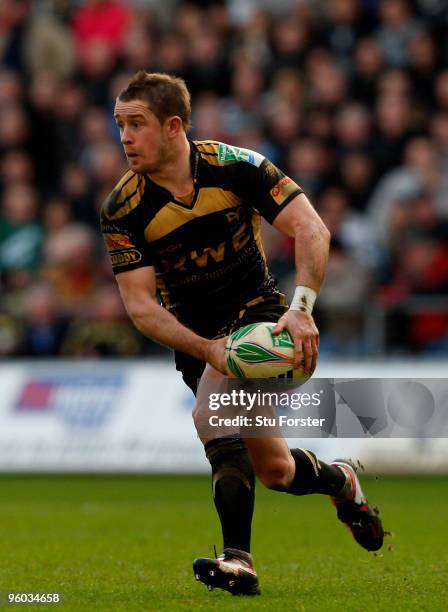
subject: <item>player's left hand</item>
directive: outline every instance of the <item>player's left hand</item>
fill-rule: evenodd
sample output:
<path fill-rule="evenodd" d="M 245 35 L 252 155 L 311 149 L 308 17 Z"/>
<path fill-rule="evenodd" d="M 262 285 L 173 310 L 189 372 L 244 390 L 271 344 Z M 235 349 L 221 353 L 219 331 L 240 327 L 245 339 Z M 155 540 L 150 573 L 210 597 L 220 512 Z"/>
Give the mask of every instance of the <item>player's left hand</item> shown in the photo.
<path fill-rule="evenodd" d="M 283 329 L 287 329 L 290 333 L 293 339 L 295 349 L 294 354 L 294 368 L 303 367 L 305 374 L 312 374 L 316 368 L 318 355 L 319 339 L 319 332 L 311 315 L 306 312 L 288 310 L 279 320 L 276 326 L 273 330 L 274 335 L 280 333 Z"/>
<path fill-rule="evenodd" d="M 225 355 L 225 348 L 228 338 L 229 337 L 219 338 L 220 339 L 210 340 L 207 343 L 207 352 L 205 358 L 206 361 L 219 372 L 227 376 L 232 376 L 227 366 Z"/>

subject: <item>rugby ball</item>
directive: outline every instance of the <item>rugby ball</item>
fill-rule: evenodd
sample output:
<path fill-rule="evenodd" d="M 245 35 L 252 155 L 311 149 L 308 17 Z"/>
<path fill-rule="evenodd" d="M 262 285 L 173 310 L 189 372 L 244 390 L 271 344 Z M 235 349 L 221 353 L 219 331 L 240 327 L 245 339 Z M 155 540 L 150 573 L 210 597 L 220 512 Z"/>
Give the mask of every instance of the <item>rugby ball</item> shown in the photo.
<path fill-rule="evenodd" d="M 225 351 L 226 362 L 231 373 L 238 378 L 256 378 L 260 379 L 269 378 L 290 379 L 302 384 L 310 378 L 311 374 L 305 374 L 302 368 L 293 368 L 294 343 L 288 330 L 283 330 L 275 336 L 272 331 L 277 325 L 268 321 L 244 326 L 238 329 L 229 336 Z"/>

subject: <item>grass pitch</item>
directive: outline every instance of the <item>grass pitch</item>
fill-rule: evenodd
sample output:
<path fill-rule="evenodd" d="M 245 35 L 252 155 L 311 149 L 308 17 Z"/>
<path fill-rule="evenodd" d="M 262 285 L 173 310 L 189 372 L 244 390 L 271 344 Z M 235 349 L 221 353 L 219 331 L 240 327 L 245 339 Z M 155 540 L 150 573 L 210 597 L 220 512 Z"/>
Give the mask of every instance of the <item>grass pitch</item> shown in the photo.
<path fill-rule="evenodd" d="M 371 611 L 448 610 L 448 477 L 439 477 L 363 479 L 369 498 L 380 507 L 386 528 L 393 532 L 377 555 L 366 552 L 355 543 L 345 527 L 336 520 L 334 510 L 326 498 L 318 495 L 298 498 L 265 490 L 258 484 L 253 541 L 253 550 L 263 592 L 260 598 L 233 597 L 222 591 L 208 592 L 205 586 L 194 581 L 191 565 L 194 556 L 213 556 L 213 543 L 221 547 L 220 534 L 211 499 L 209 478 L 181 476 L 0 476 L 0 588 L 3 608 L 29 608 L 23 605 L 4 605 L 7 592 L 63 593 L 63 603 L 56 606 L 33 604 L 33 608 L 83 611 L 224 610 Z"/>

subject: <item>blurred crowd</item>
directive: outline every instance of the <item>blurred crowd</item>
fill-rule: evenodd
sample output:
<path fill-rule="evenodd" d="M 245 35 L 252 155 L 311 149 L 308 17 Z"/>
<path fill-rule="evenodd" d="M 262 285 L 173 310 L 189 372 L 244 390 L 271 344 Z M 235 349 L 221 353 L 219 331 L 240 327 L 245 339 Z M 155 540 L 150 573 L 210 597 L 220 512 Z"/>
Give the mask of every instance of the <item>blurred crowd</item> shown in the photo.
<path fill-rule="evenodd" d="M 98 227 L 98 209 L 126 168 L 113 118 L 114 98 L 137 69 L 168 72 L 185 78 L 193 97 L 193 138 L 218 140 L 262 152 L 302 186 L 333 235 L 327 280 L 315 312 L 321 331 L 321 354 L 359 356 L 385 351 L 389 354 L 448 354 L 448 191 L 448 3 L 443 0 L 249 0 L 186 2 L 171 0 L 1 0 L 0 9 L 0 356 L 134 356 L 164 352 L 161 348 L 137 334 L 124 313 Z M 268 258 L 282 288 L 291 296 L 294 283 L 291 241 L 264 227 Z"/>

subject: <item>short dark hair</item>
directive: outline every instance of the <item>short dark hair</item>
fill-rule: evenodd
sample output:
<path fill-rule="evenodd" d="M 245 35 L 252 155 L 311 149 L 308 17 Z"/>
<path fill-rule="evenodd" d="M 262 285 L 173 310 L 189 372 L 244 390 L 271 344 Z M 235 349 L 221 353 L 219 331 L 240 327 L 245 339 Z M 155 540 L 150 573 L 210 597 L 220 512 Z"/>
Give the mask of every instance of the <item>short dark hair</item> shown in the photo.
<path fill-rule="evenodd" d="M 127 102 L 138 99 L 146 102 L 149 108 L 162 124 L 168 117 L 176 115 L 180 117 L 182 121 L 184 129 L 187 133 L 191 126 L 190 120 L 191 112 L 190 94 L 183 79 L 164 73 L 151 73 L 141 70 L 134 75 L 126 88 L 119 93 L 118 98 L 120 101 Z"/>

